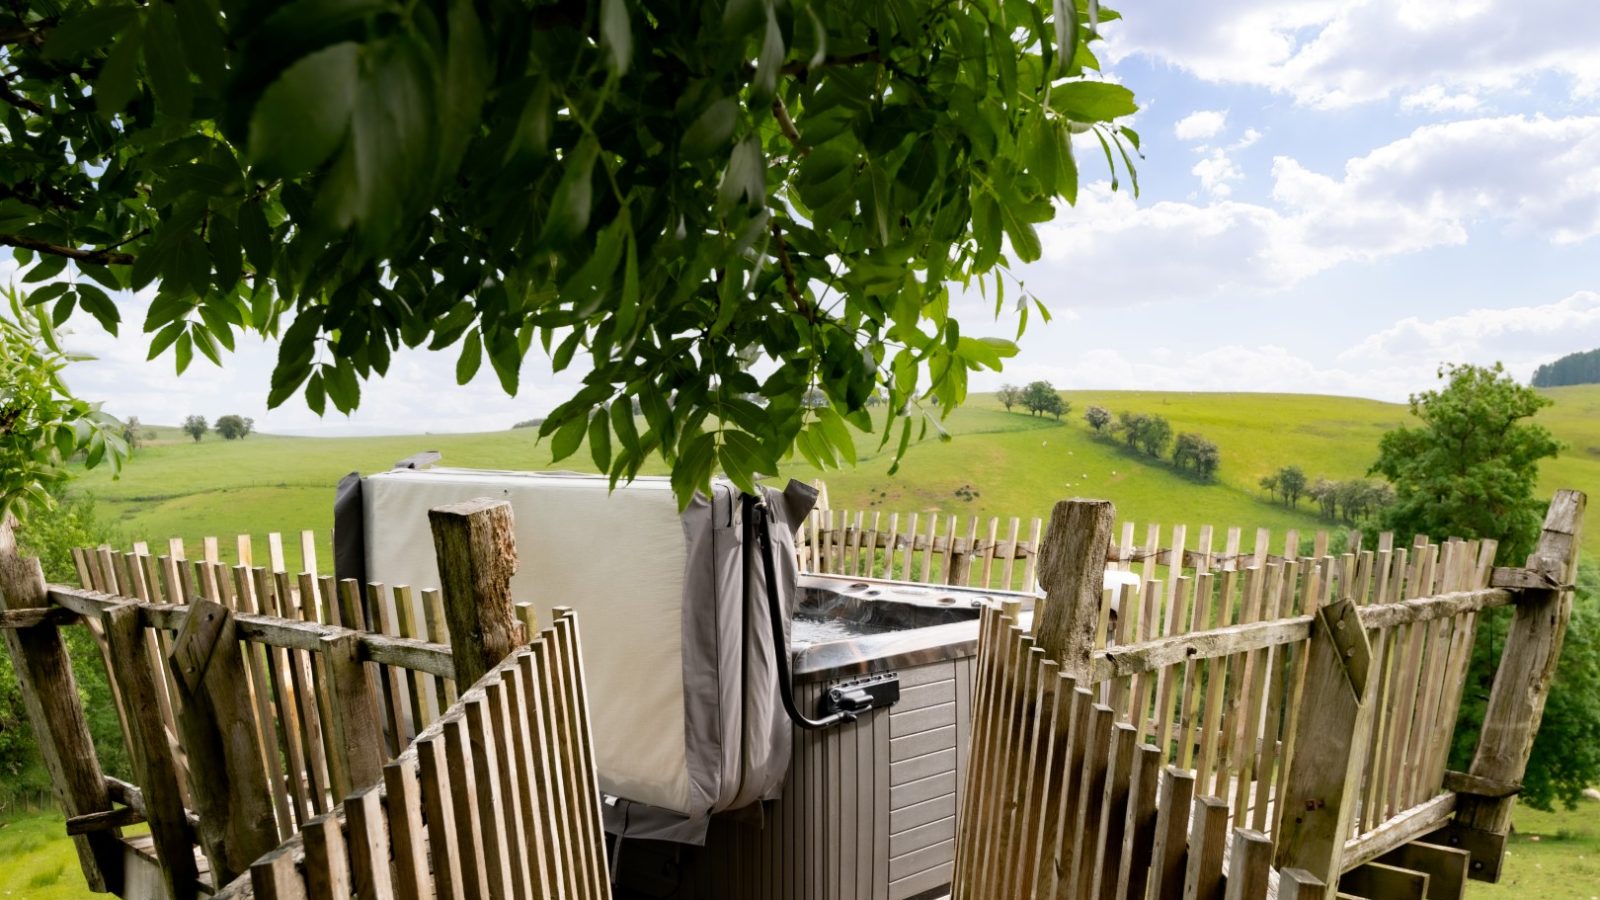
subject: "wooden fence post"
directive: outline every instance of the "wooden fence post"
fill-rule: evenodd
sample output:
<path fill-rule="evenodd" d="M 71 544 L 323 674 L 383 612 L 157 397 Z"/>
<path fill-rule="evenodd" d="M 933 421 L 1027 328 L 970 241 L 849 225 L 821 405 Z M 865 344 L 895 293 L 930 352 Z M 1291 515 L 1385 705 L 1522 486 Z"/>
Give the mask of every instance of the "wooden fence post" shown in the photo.
<path fill-rule="evenodd" d="M 189 762 L 192 793 L 200 821 L 198 835 L 217 885 L 229 883 L 278 845 L 278 830 L 263 761 L 256 743 L 256 726 L 233 612 L 218 603 L 201 599 L 190 605 L 186 620 L 174 640 L 171 659 L 181 704 L 178 720 Z"/>
<path fill-rule="evenodd" d="M 510 592 L 510 581 L 517 568 L 512 509 L 508 501 L 482 498 L 433 508 L 429 513 L 458 684 L 463 692 L 515 649 L 519 629 Z"/>
<path fill-rule="evenodd" d="M 1586 495 L 1576 490 L 1558 490 L 1549 507 L 1537 548 L 1528 560 L 1528 568 L 1559 588 L 1523 590 L 1518 598 L 1488 702 L 1478 744 L 1469 773 L 1477 783 L 1508 788 L 1488 792 L 1499 796 L 1460 795 L 1454 819 L 1433 841 L 1457 846 L 1472 853 L 1470 878 L 1497 882 L 1515 799 L 1515 788 L 1521 784 L 1558 662 L 1573 603 L 1572 584 L 1575 578 Z"/>
<path fill-rule="evenodd" d="M 1312 626 L 1301 706 L 1303 711 L 1294 740 L 1282 802 L 1283 811 L 1277 846 L 1276 867 L 1304 869 L 1324 883 L 1327 897 L 1332 897 L 1340 878 L 1344 846 L 1356 811 L 1374 703 L 1369 675 L 1372 659 L 1370 644 L 1353 601 L 1346 599 L 1319 608 Z"/>
<path fill-rule="evenodd" d="M 146 816 L 165 883 L 174 900 L 186 900 L 197 896 L 198 874 L 189 824 L 186 817 L 177 766 L 157 698 L 162 686 L 158 658 L 152 657 L 148 631 L 142 627 L 138 607 L 126 603 L 102 614 L 111 666 L 109 673 L 119 686 L 126 712 L 129 731 L 131 762 L 144 799 Z"/>
<path fill-rule="evenodd" d="M 1082 680 L 1090 674 L 1098 610 L 1104 586 L 1104 573 L 1115 511 L 1110 501 L 1076 499 L 1059 501 L 1053 509 L 1048 532 L 1039 550 L 1038 580 L 1047 592 L 1044 607 L 1035 624 L 1036 645 L 1045 651 L 1046 657 L 1060 663 L 1060 673 Z"/>
<path fill-rule="evenodd" d="M 45 622 L 34 626 L 3 629 L 39 752 L 49 773 L 57 800 L 68 819 L 113 809 L 87 723 L 65 644 L 55 623 Z M 45 608 L 49 605 L 46 582 L 38 559 L 21 557 L 14 535 L 15 519 L 0 515 L 0 612 Z M 91 892 L 118 891 L 122 885 L 122 853 L 119 841 L 112 831 L 100 831 L 73 837 L 82 870 Z"/>
<path fill-rule="evenodd" d="M 377 784 L 381 780 L 384 762 L 383 735 L 376 706 L 376 690 L 371 675 L 359 654 L 359 633 L 347 632 L 322 639 L 322 654 L 331 683 L 331 738 L 347 773 L 352 794 Z"/>

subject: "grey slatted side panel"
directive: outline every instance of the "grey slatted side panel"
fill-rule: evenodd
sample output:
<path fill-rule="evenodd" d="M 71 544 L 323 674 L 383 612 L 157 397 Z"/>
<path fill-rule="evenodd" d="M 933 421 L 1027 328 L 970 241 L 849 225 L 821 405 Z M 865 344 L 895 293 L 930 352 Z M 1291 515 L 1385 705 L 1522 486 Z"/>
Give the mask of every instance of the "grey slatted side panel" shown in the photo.
<path fill-rule="evenodd" d="M 713 823 L 704 848 L 685 851 L 684 897 L 690 900 L 904 900 L 948 884 L 952 873 L 957 783 L 963 776 L 970 719 L 970 659 L 900 670 L 902 702 L 888 712 L 878 711 L 849 726 L 818 732 L 795 730 L 791 763 L 781 800 L 766 806 L 759 821 L 752 815 L 720 815 Z M 796 685 L 797 701 L 802 709 L 814 710 L 827 684 Z"/>
<path fill-rule="evenodd" d="M 945 662 L 901 671 L 901 700 L 888 715 L 890 800 L 889 804 L 887 900 L 903 900 L 950 882 L 953 868 L 958 759 L 963 738 L 958 727 L 959 663 Z"/>

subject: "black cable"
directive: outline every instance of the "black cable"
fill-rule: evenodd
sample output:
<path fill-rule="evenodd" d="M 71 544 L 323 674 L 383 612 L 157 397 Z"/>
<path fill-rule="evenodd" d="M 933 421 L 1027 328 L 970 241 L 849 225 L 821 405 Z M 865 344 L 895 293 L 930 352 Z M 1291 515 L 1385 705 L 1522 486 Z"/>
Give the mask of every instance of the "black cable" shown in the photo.
<path fill-rule="evenodd" d="M 784 631 L 769 522 L 771 514 L 765 499 L 746 496 L 747 521 L 753 520 L 756 540 L 763 555 L 766 590 L 777 667 L 780 697 L 786 712 L 795 725 L 807 730 L 817 730 L 856 721 L 857 714 L 847 711 L 841 711 L 819 720 L 810 719 L 800 712 L 795 704 L 790 670 L 789 649 Z"/>

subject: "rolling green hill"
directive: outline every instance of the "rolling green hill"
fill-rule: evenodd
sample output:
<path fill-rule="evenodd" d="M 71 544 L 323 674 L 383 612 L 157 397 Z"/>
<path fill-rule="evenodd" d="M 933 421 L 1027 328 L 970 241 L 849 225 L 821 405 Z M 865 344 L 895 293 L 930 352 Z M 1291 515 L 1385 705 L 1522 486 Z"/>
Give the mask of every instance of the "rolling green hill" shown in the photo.
<path fill-rule="evenodd" d="M 1351 398 L 1281 394 L 1134 392 L 1067 392 L 1074 410 L 1063 422 L 1006 411 L 989 395 L 977 396 L 947 422 L 954 441 L 928 439 L 912 448 L 899 474 L 887 477 L 888 455 L 875 453 L 876 438 L 863 436 L 860 466 L 824 474 L 835 507 L 981 516 L 1044 516 L 1055 499 L 1070 496 L 1109 497 L 1125 520 L 1274 529 L 1337 527 L 1314 516 L 1305 500 L 1296 511 L 1269 502 L 1256 485 L 1260 477 L 1281 465 L 1298 464 L 1312 477 L 1359 477 L 1374 459 L 1379 435 L 1410 418 L 1404 406 Z M 77 487 L 97 496 L 103 513 L 131 540 L 289 532 L 310 528 L 327 535 L 334 485 L 348 471 L 378 472 L 418 450 L 440 450 L 447 465 L 531 469 L 548 467 L 549 449 L 536 443 L 532 428 L 478 434 L 326 439 L 259 435 L 228 443 L 213 434 L 197 445 L 173 429 L 162 428 L 116 482 L 100 471 L 84 476 Z M 1201 483 L 1091 433 L 1080 416 L 1090 403 L 1164 415 L 1177 431 L 1198 431 L 1220 445 L 1223 461 L 1216 483 Z M 1600 385 L 1549 390 L 1556 404 L 1539 416 L 1569 447 L 1560 459 L 1545 464 L 1539 489 L 1546 495 L 1559 487 L 1600 487 Z M 812 480 L 820 474 L 798 460 L 783 475 Z M 1584 544 L 1592 552 L 1600 549 L 1600 528 L 1590 528 Z M 562 465 L 582 469 L 589 463 L 586 449 Z"/>

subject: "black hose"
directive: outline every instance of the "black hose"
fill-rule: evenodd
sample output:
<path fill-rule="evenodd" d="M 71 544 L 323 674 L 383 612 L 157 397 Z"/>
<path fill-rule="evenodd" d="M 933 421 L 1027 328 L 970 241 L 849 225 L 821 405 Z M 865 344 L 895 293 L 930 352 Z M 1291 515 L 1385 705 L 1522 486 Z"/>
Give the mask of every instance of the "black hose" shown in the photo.
<path fill-rule="evenodd" d="M 752 522 L 763 559 L 769 616 L 778 671 L 778 684 L 781 701 L 787 714 L 796 726 L 810 730 L 817 730 L 856 721 L 857 714 L 847 711 L 841 711 L 819 720 L 810 719 L 799 711 L 794 700 L 790 668 L 789 649 L 783 626 L 783 621 L 769 521 L 771 514 L 765 499 L 746 496 L 747 522 Z"/>

